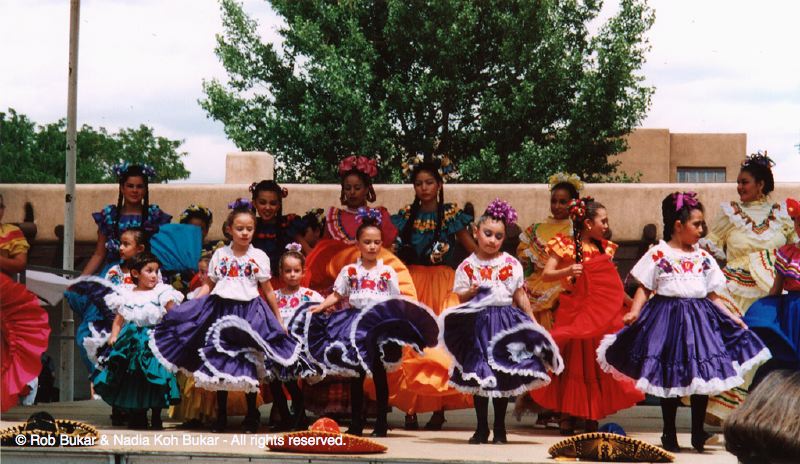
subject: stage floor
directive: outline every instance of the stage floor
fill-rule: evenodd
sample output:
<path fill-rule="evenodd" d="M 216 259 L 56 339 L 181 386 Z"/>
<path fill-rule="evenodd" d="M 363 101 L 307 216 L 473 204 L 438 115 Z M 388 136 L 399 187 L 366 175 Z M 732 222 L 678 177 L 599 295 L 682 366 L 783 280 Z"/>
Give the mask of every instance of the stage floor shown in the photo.
<path fill-rule="evenodd" d="M 215 434 L 205 431 L 188 432 L 175 429 L 176 423 L 166 420 L 164 431 L 135 431 L 112 427 L 109 419 L 110 407 L 101 401 L 81 401 L 77 402 L 44 404 L 27 407 L 16 407 L 3 414 L 0 426 L 4 428 L 22 422 L 33 412 L 44 410 L 58 418 L 84 421 L 98 428 L 107 443 L 85 448 L 2 448 L 0 455 L 1 462 L 30 464 L 47 463 L 71 464 L 108 463 L 116 464 L 149 463 L 234 463 L 257 462 L 324 463 L 348 462 L 369 463 L 421 463 L 444 462 L 480 463 L 489 462 L 520 463 L 553 463 L 546 450 L 562 439 L 557 430 L 533 427 L 535 416 L 525 416 L 519 423 L 509 414 L 507 422 L 509 444 L 504 445 L 470 445 L 466 442 L 474 427 L 474 413 L 466 410 L 448 412 L 444 430 L 439 432 L 421 431 L 406 431 L 402 429 L 403 415 L 396 412 L 390 415 L 390 424 L 394 427 L 387 438 L 375 439 L 389 448 L 386 453 L 367 455 L 309 455 L 278 453 L 259 446 L 270 437 L 266 425 L 257 434 L 247 435 L 238 432 L 239 417 L 229 418 L 229 433 Z M 659 444 L 661 420 L 659 407 L 637 406 L 601 421 L 619 423 L 631 436 L 653 444 Z M 676 463 L 709 464 L 714 463 L 737 464 L 736 458 L 725 451 L 721 433 L 711 440 L 704 454 L 698 454 L 690 448 L 688 408 L 679 408 L 679 443 L 684 446 L 683 452 L 676 454 Z M 268 417 L 269 405 L 261 407 L 262 418 Z M 419 420 L 423 426 L 428 415 L 422 414 Z"/>

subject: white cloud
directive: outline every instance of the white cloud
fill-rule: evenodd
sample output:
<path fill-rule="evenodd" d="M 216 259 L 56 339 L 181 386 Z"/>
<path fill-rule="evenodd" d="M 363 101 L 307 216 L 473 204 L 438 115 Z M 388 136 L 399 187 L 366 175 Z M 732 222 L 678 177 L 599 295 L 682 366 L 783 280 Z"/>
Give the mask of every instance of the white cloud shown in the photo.
<path fill-rule="evenodd" d="M 800 34 L 797 27 L 800 3 L 792 0 L 762 2 L 706 0 L 651 0 L 657 19 L 649 34 L 652 47 L 644 73 L 649 84 L 657 86 L 652 108 L 643 126 L 668 128 L 674 132 L 747 132 L 749 150 L 766 149 L 778 160 L 777 179 L 800 181 L 800 156 L 795 146 L 800 140 L 800 61 L 796 57 Z M 196 101 L 202 96 L 201 80 L 212 78 L 225 79 L 225 72 L 214 53 L 215 34 L 221 31 L 219 7 L 215 0 L 86 0 L 82 1 L 79 76 L 79 122 L 114 129 L 145 123 L 153 126 L 160 135 L 187 141 L 182 148 L 191 153 L 187 161 L 194 182 L 223 182 L 224 154 L 236 148 L 226 138 L 221 124 L 208 120 Z M 0 0 L 0 109 L 12 107 L 43 124 L 65 116 L 66 106 L 69 1 Z M 265 0 L 246 0 L 245 8 L 259 23 L 259 31 L 265 41 L 276 42 L 282 22 Z M 619 7 L 613 0 L 605 5 L 601 18 L 606 18 Z"/>

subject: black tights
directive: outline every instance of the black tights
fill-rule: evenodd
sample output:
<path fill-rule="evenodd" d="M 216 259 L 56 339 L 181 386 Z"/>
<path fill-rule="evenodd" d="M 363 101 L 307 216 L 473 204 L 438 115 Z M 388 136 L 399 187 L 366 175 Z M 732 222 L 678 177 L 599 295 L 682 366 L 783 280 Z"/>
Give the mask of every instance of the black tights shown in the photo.
<path fill-rule="evenodd" d="M 488 432 L 488 412 L 489 398 L 483 396 L 473 395 L 474 405 L 477 417 L 477 430 L 483 432 Z M 492 403 L 494 410 L 494 431 L 500 430 L 505 431 L 505 417 L 509 400 L 508 398 L 493 398 Z"/>
<path fill-rule="evenodd" d="M 693 435 L 702 434 L 704 427 L 704 422 L 708 401 L 708 395 L 693 395 L 690 397 L 691 405 L 691 429 Z M 676 422 L 677 410 L 680 403 L 680 398 L 662 398 L 661 403 L 663 422 L 663 434 L 668 436 L 676 434 Z"/>
<path fill-rule="evenodd" d="M 384 367 L 380 359 L 376 359 L 371 368 L 376 392 L 377 408 L 377 418 L 376 425 L 385 425 L 387 422 L 388 406 L 388 399 L 389 393 L 387 375 Z M 358 377 L 350 378 L 351 422 L 353 428 L 360 428 L 363 424 L 363 414 L 364 394 L 363 385 L 366 374 L 362 374 Z"/>
<path fill-rule="evenodd" d="M 292 399 L 292 412 L 296 420 L 303 416 L 305 411 L 303 392 L 296 381 L 282 382 L 276 380 L 269 383 L 273 399 L 273 406 L 279 413 L 282 422 L 287 423 L 291 420 L 292 414 L 290 414 L 286 397 L 283 390 L 284 385 L 289 392 Z"/>
<path fill-rule="evenodd" d="M 217 391 L 217 420 L 222 420 L 227 417 L 227 404 L 228 392 L 220 390 L 221 391 Z M 256 405 L 257 393 L 253 392 L 253 393 L 247 392 L 245 396 L 247 407 L 247 417 L 255 417 L 259 415 Z"/>

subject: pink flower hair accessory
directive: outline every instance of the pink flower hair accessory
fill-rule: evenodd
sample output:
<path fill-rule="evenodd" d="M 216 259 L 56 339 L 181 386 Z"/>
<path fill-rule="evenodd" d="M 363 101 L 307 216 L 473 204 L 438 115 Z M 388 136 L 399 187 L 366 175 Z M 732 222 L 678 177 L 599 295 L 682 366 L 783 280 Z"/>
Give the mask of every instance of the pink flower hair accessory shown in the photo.
<path fill-rule="evenodd" d="M 353 155 L 342 160 L 339 165 L 339 175 L 342 177 L 351 171 L 355 170 L 361 172 L 371 179 L 375 178 L 378 173 L 377 164 L 377 160 L 365 157 L 366 156 L 357 156 Z"/>
<path fill-rule="evenodd" d="M 303 252 L 302 251 L 302 245 L 296 242 L 292 242 L 292 243 L 287 244 L 285 248 L 287 251 L 291 251 L 299 253 Z"/>
<path fill-rule="evenodd" d="M 497 198 L 488 204 L 485 215 L 504 222 L 507 225 L 512 225 L 516 223 L 518 218 L 516 210 L 507 202 L 498 198 Z"/>

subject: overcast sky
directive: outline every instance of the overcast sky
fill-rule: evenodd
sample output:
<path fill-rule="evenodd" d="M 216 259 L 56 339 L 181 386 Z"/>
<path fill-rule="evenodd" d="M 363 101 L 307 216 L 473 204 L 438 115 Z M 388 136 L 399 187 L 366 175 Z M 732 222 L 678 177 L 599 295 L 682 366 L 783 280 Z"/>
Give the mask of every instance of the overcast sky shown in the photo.
<path fill-rule="evenodd" d="M 648 83 L 657 87 L 652 106 L 642 128 L 668 128 L 673 132 L 743 132 L 748 134 L 748 152 L 766 148 L 778 164 L 775 171 L 778 181 L 800 181 L 800 47 L 800 1 L 722 1 L 650 0 L 657 19 L 649 34 L 652 50 L 643 71 Z M 81 11 L 78 122 L 112 130 L 147 123 L 160 135 L 186 141 L 181 148 L 189 153 L 186 164 L 192 174 L 190 182 L 222 182 L 224 178 L 224 154 L 237 148 L 226 139 L 221 123 L 209 120 L 196 102 L 202 95 L 201 81 L 210 78 L 225 78 L 224 70 L 213 53 L 215 34 L 221 31 L 219 6 L 214 0 L 83 0 Z M 53 122 L 66 114 L 69 2 L 65 0 L 0 0 L 0 112 L 10 107 L 40 123 Z M 264 40 L 277 42 L 280 20 L 264 0 L 245 0 L 245 8 L 259 23 Z M 617 2 L 607 2 L 602 16 L 613 14 Z"/>

